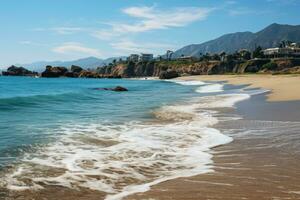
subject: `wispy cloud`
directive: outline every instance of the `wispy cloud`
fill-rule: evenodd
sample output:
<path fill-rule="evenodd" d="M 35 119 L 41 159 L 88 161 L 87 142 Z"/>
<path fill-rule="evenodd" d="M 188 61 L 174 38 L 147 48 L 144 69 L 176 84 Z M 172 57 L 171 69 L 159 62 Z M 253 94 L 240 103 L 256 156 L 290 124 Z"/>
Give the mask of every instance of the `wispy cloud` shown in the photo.
<path fill-rule="evenodd" d="M 57 34 L 64 35 L 68 35 L 77 33 L 88 32 L 92 31 L 94 29 L 81 27 L 64 26 L 59 26 L 61 27 L 44 28 L 37 28 L 31 29 L 31 31 L 38 32 L 42 32 L 49 31 L 53 32 Z"/>
<path fill-rule="evenodd" d="M 43 46 L 49 46 L 49 44 L 41 43 L 28 40 L 22 40 L 24 41 L 19 41 L 19 44 L 27 46 L 40 46 L 38 47 Z"/>
<path fill-rule="evenodd" d="M 243 15 L 250 14 L 254 13 L 254 11 L 247 8 L 234 8 L 236 9 L 232 9 L 228 11 L 229 13 L 229 15 L 234 16 Z"/>
<path fill-rule="evenodd" d="M 52 30 L 59 34 L 65 35 L 72 34 L 80 32 L 86 31 L 86 29 L 79 27 L 55 27 L 50 30 Z"/>
<path fill-rule="evenodd" d="M 157 43 L 149 42 L 143 42 L 141 43 L 133 41 L 129 39 L 123 39 L 123 40 L 116 42 L 111 43 L 110 45 L 115 49 L 122 52 L 123 53 L 139 53 L 143 52 L 146 53 L 150 53 L 159 54 L 161 49 L 170 49 L 174 48 L 174 45 L 170 44 Z"/>
<path fill-rule="evenodd" d="M 166 10 L 159 10 L 154 7 L 148 7 L 142 6 L 144 7 L 129 7 L 122 10 L 123 13 L 127 15 L 136 19 L 135 23 L 123 23 L 117 22 L 109 24 L 113 27 L 109 30 L 96 31 L 93 35 L 100 38 L 104 35 L 105 36 L 109 32 L 115 35 L 144 32 L 153 30 L 173 28 L 176 27 L 183 27 L 191 23 L 196 21 L 200 21 L 206 19 L 209 14 L 213 9 L 209 8 L 193 7 L 189 7 L 177 8 Z"/>
<path fill-rule="evenodd" d="M 300 4 L 300 0 L 265 0 L 268 2 L 272 3 L 276 3 L 280 5 L 293 5 Z"/>
<path fill-rule="evenodd" d="M 262 15 L 271 13 L 271 11 L 269 10 L 255 10 L 248 8 L 231 8 L 233 9 L 228 9 L 228 12 L 230 16 L 234 16 L 247 15 Z"/>
<path fill-rule="evenodd" d="M 77 54 L 88 56 L 96 56 L 101 57 L 103 54 L 97 49 L 86 47 L 79 43 L 65 43 L 52 49 L 53 51 L 54 52 L 62 54 L 75 55 L 79 55 Z"/>
<path fill-rule="evenodd" d="M 147 43 L 143 42 L 138 42 L 134 39 L 136 35 L 150 31 L 170 29 L 173 28 L 184 27 L 194 22 L 205 20 L 214 9 L 215 8 L 193 7 L 183 7 L 160 9 L 155 6 L 136 6 L 132 7 L 128 7 L 121 10 L 121 13 L 130 18 L 126 22 L 118 21 L 107 23 L 105 22 L 106 28 L 87 27 L 69 26 L 63 26 L 48 28 L 37 28 L 32 31 L 50 31 L 60 35 L 68 35 L 80 33 L 81 34 L 87 34 L 98 39 L 107 41 L 110 46 L 115 50 L 123 53 L 142 52 L 152 52 L 157 54 L 163 49 L 169 49 L 175 46 L 156 42 Z M 82 44 L 74 43 L 66 43 L 52 49 L 53 52 L 64 54 L 77 54 L 81 53 L 86 55 L 101 56 L 102 54 L 99 50 L 83 46 Z"/>

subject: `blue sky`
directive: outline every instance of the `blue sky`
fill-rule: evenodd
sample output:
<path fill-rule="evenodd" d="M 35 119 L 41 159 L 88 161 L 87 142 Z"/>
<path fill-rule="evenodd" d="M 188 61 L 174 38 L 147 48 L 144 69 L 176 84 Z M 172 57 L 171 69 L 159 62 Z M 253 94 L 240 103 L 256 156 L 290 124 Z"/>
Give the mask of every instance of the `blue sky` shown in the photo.
<path fill-rule="evenodd" d="M 255 32 L 274 22 L 285 24 L 300 24 L 300 0 L 220 0 L 169 0 L 161 1 L 139 0 L 112 0 L 108 1 L 94 0 L 0 0 L 0 66 L 4 67 L 11 64 L 20 63 L 27 63 L 44 60 L 69 60 L 92 56 L 104 58 L 143 52 L 151 52 L 157 55 L 162 54 L 168 49 L 175 50 L 188 44 L 199 43 L 215 38 L 227 33 L 242 31 L 250 31 Z"/>

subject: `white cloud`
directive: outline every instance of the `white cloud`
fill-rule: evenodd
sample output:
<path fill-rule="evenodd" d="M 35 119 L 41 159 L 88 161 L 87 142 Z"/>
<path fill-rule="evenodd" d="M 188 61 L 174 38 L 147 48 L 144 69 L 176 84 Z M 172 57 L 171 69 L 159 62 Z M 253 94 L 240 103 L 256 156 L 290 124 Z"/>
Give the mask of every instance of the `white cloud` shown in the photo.
<path fill-rule="evenodd" d="M 235 9 L 228 10 L 229 15 L 232 16 L 248 15 L 263 15 L 272 13 L 271 11 L 267 10 L 252 10 L 248 8 L 233 8 Z"/>
<path fill-rule="evenodd" d="M 18 42 L 23 45 L 31 45 L 32 43 L 32 41 L 28 41 L 27 40 L 23 41 Z"/>
<path fill-rule="evenodd" d="M 300 3 L 300 0 L 265 0 L 268 2 L 272 3 L 276 3 L 280 5 L 297 5 L 295 4 Z"/>
<path fill-rule="evenodd" d="M 125 53 L 140 52 L 151 52 L 155 54 L 162 53 L 160 49 L 168 49 L 175 47 L 173 45 L 150 42 L 146 43 L 144 42 L 140 43 L 131 41 L 137 34 L 150 31 L 182 27 L 186 26 L 197 21 L 205 20 L 214 9 L 215 8 L 191 7 L 170 8 L 164 9 L 159 9 L 154 6 L 150 7 L 144 6 L 138 7 L 129 7 L 121 10 L 123 14 L 127 15 L 130 19 L 124 22 L 120 22 L 104 23 L 109 28 L 97 28 L 77 27 L 73 26 L 69 27 L 64 26 L 48 28 L 49 29 L 39 28 L 35 29 L 35 31 L 52 31 L 58 34 L 65 35 L 80 33 L 84 33 L 101 40 L 105 40 L 109 42 L 109 44 L 114 50 Z M 68 43 L 54 48 L 53 51 L 57 53 L 66 54 L 79 54 L 81 53 L 86 55 L 101 56 L 102 54 L 99 50 L 86 47 L 80 44 Z"/>
<path fill-rule="evenodd" d="M 60 46 L 53 48 L 53 52 L 59 53 L 62 54 L 76 55 L 91 56 L 96 56 L 101 57 L 102 55 L 102 54 L 98 49 L 90 48 L 84 46 L 78 43 L 65 43 Z"/>
<path fill-rule="evenodd" d="M 55 27 L 50 29 L 52 30 L 59 34 L 65 35 L 72 34 L 84 31 L 86 30 L 80 27 Z"/>
<path fill-rule="evenodd" d="M 25 41 L 20 41 L 19 44 L 26 46 L 39 46 L 37 47 L 45 46 L 49 46 L 49 44 L 36 42 L 28 40 L 23 40 Z"/>
<path fill-rule="evenodd" d="M 157 54 L 164 53 L 166 52 L 161 52 L 162 49 L 170 49 L 174 48 L 174 45 L 170 44 L 156 43 L 151 42 L 151 43 L 144 42 L 140 43 L 127 39 L 124 39 L 118 42 L 114 42 L 110 44 L 112 47 L 120 52 L 120 50 L 123 54 L 126 53 L 152 53 Z"/>
<path fill-rule="evenodd" d="M 234 16 L 245 15 L 255 13 L 255 11 L 249 9 L 243 8 L 237 8 L 235 9 L 229 10 L 229 15 Z"/>
<path fill-rule="evenodd" d="M 154 7 L 131 7 L 123 9 L 122 12 L 131 17 L 135 18 L 135 22 L 131 23 L 124 23 L 118 22 L 114 23 L 110 23 L 111 29 L 106 29 L 94 31 L 91 35 L 97 38 L 105 40 L 111 39 L 115 37 L 119 37 L 122 35 L 127 35 L 132 33 L 136 33 L 145 32 L 153 30 L 165 29 L 177 27 L 183 27 L 188 25 L 193 22 L 198 21 L 204 20 L 209 14 L 213 9 L 209 8 L 195 7 L 187 7 L 177 8 L 166 10 L 159 10 Z"/>
<path fill-rule="evenodd" d="M 37 28 L 31 29 L 32 31 L 37 32 L 42 32 L 51 31 L 61 35 L 67 35 L 83 32 L 88 32 L 92 30 L 92 29 L 80 27 L 66 27 L 62 26 L 60 27 L 44 28 Z"/>

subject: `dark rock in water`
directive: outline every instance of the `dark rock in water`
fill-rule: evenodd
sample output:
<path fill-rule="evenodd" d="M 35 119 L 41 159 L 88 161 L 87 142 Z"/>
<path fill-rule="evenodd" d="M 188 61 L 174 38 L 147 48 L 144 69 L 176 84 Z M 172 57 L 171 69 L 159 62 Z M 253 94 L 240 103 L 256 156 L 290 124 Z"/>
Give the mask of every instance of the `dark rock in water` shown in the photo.
<path fill-rule="evenodd" d="M 4 76 L 37 76 L 38 74 L 37 72 L 33 72 L 26 69 L 22 67 L 17 67 L 13 65 L 6 70 L 8 71 L 3 71 L 2 74 Z"/>
<path fill-rule="evenodd" d="M 119 91 L 117 92 L 124 91 L 128 91 L 128 89 L 120 86 L 118 86 L 114 88 L 113 87 L 112 91 Z"/>
<path fill-rule="evenodd" d="M 41 73 L 42 77 L 46 77 L 51 78 L 64 76 L 66 72 L 68 72 L 67 68 L 63 67 L 58 67 L 46 66 L 46 69 L 43 73 L 42 71 L 42 75 Z"/>
<path fill-rule="evenodd" d="M 159 76 L 159 79 L 170 79 L 178 77 L 179 75 L 176 71 L 172 70 L 168 70 L 166 71 L 162 71 Z"/>
<path fill-rule="evenodd" d="M 71 72 L 76 73 L 80 73 L 83 69 L 81 67 L 74 65 L 72 65 L 71 68 Z"/>
<path fill-rule="evenodd" d="M 128 89 L 120 86 L 116 86 L 115 88 L 91 88 L 94 90 L 106 90 L 119 92 L 128 91 Z"/>

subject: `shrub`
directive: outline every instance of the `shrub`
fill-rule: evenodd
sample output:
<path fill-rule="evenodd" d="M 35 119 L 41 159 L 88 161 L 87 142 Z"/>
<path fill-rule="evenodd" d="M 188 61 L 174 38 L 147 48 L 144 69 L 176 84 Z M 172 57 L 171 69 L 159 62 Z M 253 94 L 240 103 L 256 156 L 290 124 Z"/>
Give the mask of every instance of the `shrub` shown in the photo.
<path fill-rule="evenodd" d="M 262 69 L 273 70 L 277 69 L 278 65 L 277 64 L 273 62 L 271 62 L 264 64 L 262 67 Z"/>

